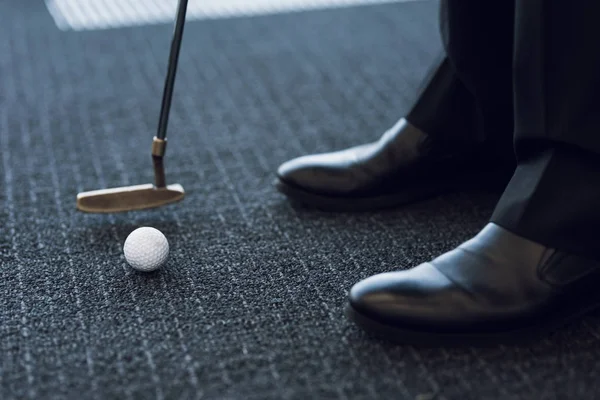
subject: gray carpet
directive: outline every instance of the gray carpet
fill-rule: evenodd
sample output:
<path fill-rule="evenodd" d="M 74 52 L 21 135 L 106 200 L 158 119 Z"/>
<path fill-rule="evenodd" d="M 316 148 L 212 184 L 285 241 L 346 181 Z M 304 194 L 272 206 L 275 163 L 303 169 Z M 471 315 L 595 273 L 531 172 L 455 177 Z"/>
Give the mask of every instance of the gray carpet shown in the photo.
<path fill-rule="evenodd" d="M 150 143 L 156 127 L 172 25 L 163 25 L 76 33 L 57 30 L 41 1 L 0 1 L 0 136 L 1 152 L 0 263 L 0 399 L 298 399 L 321 398 L 358 399 L 531 399 L 598 398 L 600 319 L 595 315 L 529 346 L 476 349 L 422 349 L 394 345 L 370 338 L 343 318 L 346 291 L 353 283 L 375 273 L 413 266 L 457 245 L 479 230 L 494 206 L 494 195 L 474 192 L 460 193 L 381 213 L 333 215 L 294 207 L 272 189 L 273 172 L 280 163 L 297 155 L 340 148 L 374 139 L 406 111 L 426 69 L 439 49 L 435 2 L 417 2 L 216 21 L 188 23 L 170 128 L 166 171 L 171 182 L 181 182 L 189 194 L 183 203 L 152 211 L 104 216 L 81 214 L 74 209 L 77 191 L 151 182 Z M 166 234 L 173 250 L 167 267 L 153 274 L 136 273 L 123 261 L 122 244 L 130 231 L 144 225 L 154 226 Z"/>

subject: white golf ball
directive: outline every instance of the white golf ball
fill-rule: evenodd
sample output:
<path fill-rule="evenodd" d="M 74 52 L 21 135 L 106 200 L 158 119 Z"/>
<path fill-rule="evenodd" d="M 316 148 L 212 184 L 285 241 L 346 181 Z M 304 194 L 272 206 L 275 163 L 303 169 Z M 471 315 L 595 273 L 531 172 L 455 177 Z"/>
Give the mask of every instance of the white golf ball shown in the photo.
<path fill-rule="evenodd" d="M 134 269 L 146 272 L 153 271 L 164 265 L 168 257 L 169 251 L 169 244 L 164 234 L 155 228 L 149 227 L 141 227 L 130 233 L 124 244 L 124 253 L 126 260 Z"/>

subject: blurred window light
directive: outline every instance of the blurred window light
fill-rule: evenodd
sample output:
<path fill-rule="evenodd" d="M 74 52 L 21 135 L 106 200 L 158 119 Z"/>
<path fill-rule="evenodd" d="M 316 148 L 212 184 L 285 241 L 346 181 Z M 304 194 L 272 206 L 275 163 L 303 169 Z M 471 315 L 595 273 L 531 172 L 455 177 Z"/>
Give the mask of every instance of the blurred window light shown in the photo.
<path fill-rule="evenodd" d="M 57 26 L 62 30 L 87 30 L 106 29 L 131 26 L 157 24 L 173 21 L 177 6 L 177 1 L 157 0 L 46 0 L 46 4 Z M 189 20 L 213 19 L 303 11 L 310 10 L 413 1 L 419 0 L 189 0 L 187 16 Z"/>

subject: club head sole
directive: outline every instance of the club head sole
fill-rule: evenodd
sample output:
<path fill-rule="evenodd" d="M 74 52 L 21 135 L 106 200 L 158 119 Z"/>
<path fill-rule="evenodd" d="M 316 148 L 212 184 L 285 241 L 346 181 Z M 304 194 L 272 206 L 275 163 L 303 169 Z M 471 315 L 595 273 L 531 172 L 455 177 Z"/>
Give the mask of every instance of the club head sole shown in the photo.
<path fill-rule="evenodd" d="M 183 187 L 179 184 L 168 185 L 163 188 L 157 188 L 152 184 L 139 185 L 82 192 L 77 195 L 77 209 L 84 212 L 91 213 L 116 213 L 154 208 L 177 202 L 183 199 L 185 195 Z"/>

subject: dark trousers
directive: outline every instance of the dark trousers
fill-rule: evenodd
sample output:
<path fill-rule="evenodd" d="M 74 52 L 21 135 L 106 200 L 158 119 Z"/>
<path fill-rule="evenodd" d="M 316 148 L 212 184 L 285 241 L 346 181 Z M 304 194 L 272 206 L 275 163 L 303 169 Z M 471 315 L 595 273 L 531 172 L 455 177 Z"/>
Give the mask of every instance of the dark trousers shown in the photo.
<path fill-rule="evenodd" d="M 432 135 L 460 143 L 479 145 L 491 154 L 514 158 L 518 166 L 492 216 L 492 221 L 516 233 L 547 246 L 598 258 L 600 251 L 600 130 L 600 2 L 564 0 L 508 0 L 489 2 L 478 0 L 441 0 L 440 22 L 445 54 L 432 70 L 407 118 L 411 123 Z"/>

